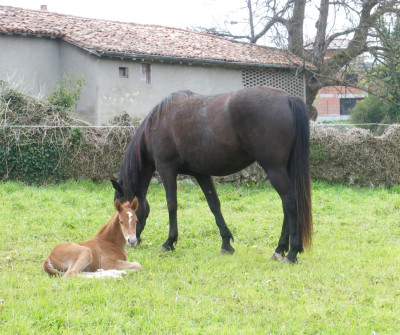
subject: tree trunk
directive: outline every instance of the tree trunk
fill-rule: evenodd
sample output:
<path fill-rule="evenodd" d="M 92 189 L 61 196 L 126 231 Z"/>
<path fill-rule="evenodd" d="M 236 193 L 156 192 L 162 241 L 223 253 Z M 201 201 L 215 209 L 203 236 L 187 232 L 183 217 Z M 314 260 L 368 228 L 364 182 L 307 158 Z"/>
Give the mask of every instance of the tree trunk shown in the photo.
<path fill-rule="evenodd" d="M 310 119 L 315 121 L 318 115 L 316 108 L 313 105 L 319 90 L 323 87 L 318 81 L 316 78 L 314 73 L 306 71 L 305 75 L 306 81 L 306 90 L 305 88 L 306 93 L 305 95 L 306 101 L 305 101 L 310 118 Z"/>
<path fill-rule="evenodd" d="M 306 0 L 296 0 L 294 6 L 293 10 L 293 14 L 289 21 L 288 20 L 286 26 L 288 30 L 288 47 L 289 51 L 298 56 L 303 57 L 303 34 L 304 18 L 305 12 Z"/>

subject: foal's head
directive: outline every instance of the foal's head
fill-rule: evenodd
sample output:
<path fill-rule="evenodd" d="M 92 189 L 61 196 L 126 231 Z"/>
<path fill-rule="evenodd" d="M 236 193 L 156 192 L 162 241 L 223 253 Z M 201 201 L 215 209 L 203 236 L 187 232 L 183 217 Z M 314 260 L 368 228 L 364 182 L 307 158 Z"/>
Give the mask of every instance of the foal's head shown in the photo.
<path fill-rule="evenodd" d="M 138 240 L 136 236 L 136 226 L 137 220 L 136 211 L 138 207 L 138 200 L 135 196 L 131 203 L 127 202 L 121 204 L 117 198 L 115 201 L 115 208 L 117 211 L 119 223 L 123 234 L 129 247 L 136 247 L 138 244 Z"/>

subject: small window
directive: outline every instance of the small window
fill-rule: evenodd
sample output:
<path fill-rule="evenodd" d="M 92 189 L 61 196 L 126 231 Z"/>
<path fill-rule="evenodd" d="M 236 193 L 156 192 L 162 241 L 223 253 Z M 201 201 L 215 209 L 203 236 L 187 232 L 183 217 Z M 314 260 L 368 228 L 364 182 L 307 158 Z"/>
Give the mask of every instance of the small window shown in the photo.
<path fill-rule="evenodd" d="M 357 84 L 358 82 L 358 74 L 354 73 L 347 73 L 346 76 L 346 81 L 351 84 Z"/>
<path fill-rule="evenodd" d="M 341 98 L 340 101 L 340 115 L 349 115 L 352 109 L 355 108 L 356 104 L 364 99 L 360 98 Z"/>
<path fill-rule="evenodd" d="M 126 67 L 119 67 L 119 77 L 126 78 L 128 78 L 128 68 Z"/>
<path fill-rule="evenodd" d="M 141 80 L 143 83 L 150 84 L 151 82 L 151 64 L 142 64 L 142 71 Z"/>

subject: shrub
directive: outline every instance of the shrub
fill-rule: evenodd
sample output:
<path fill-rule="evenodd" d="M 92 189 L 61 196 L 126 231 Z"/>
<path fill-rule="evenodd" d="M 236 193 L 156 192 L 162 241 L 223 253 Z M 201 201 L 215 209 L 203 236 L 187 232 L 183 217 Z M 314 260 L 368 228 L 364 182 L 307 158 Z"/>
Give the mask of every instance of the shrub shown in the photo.
<path fill-rule="evenodd" d="M 76 103 L 81 87 L 81 83 L 75 88 L 71 87 L 65 88 L 59 83 L 54 92 L 49 95 L 50 99 L 42 100 L 26 95 L 14 89 L 10 83 L 2 81 L 0 89 L 0 124 L 1 128 L 0 147 L 0 179 L 18 179 L 28 183 L 39 184 L 62 181 L 70 176 L 70 170 L 68 164 L 74 150 L 74 146 L 82 144 L 84 135 L 79 128 L 73 129 L 72 125 L 83 124 L 75 119 L 70 103 L 66 105 L 68 101 Z M 51 102 L 60 104 L 55 106 Z M 64 98 L 58 100 L 58 96 Z"/>
<path fill-rule="evenodd" d="M 81 97 L 83 87 L 85 83 L 85 79 L 82 77 L 77 78 L 75 84 L 75 80 L 72 74 L 67 74 L 60 80 L 56 84 L 53 91 L 47 97 L 48 102 L 53 105 L 58 106 L 64 109 L 68 109 L 75 108 L 77 104 Z"/>
<path fill-rule="evenodd" d="M 373 96 L 367 96 L 364 101 L 357 104 L 355 108 L 351 111 L 351 115 L 353 122 L 358 123 L 380 123 L 384 120 L 386 115 L 385 106 L 380 100 Z"/>

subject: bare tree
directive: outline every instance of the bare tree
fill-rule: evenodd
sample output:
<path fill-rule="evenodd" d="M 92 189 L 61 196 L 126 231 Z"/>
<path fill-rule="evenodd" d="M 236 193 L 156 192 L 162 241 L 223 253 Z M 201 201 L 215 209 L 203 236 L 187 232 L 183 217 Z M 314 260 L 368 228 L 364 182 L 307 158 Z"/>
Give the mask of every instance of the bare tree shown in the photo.
<path fill-rule="evenodd" d="M 378 56 L 381 46 L 380 39 L 383 35 L 379 33 L 383 21 L 392 15 L 398 17 L 400 10 L 400 0 L 288 0 L 284 1 L 270 0 L 246 0 L 247 18 L 247 34 L 235 34 L 226 28 L 199 29 L 217 35 L 235 39 L 247 40 L 251 43 L 256 43 L 266 36 L 274 39 L 275 44 L 282 43 L 292 53 L 303 58 L 314 65 L 313 69 L 305 69 L 307 82 L 306 91 L 306 103 L 312 118 L 316 119 L 316 112 L 312 105 L 320 88 L 327 86 L 340 85 L 355 85 L 338 79 L 337 74 L 346 67 L 350 67 L 353 61 L 362 54 L 369 53 L 375 60 Z M 337 51 L 334 55 L 327 59 L 326 53 L 338 39 L 347 41 Z M 313 19 L 314 25 L 310 24 Z"/>

